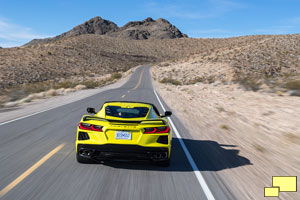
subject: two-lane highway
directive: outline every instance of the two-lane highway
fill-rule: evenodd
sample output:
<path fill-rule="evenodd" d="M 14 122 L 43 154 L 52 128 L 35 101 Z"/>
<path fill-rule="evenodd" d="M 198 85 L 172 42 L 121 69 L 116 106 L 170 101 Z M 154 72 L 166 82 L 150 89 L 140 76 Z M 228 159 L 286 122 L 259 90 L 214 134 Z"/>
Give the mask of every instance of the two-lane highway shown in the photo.
<path fill-rule="evenodd" d="M 0 126 L 0 199 L 14 200 L 19 199 L 42 200 L 65 199 L 78 200 L 84 199 L 99 200 L 105 199 L 109 200 L 120 199 L 140 200 L 165 199 L 175 200 L 204 199 L 235 199 L 227 188 L 223 181 L 217 176 L 215 171 L 222 170 L 207 161 L 206 157 L 209 153 L 205 146 L 220 148 L 217 143 L 210 141 L 200 141 L 194 140 L 175 115 L 170 120 L 175 133 L 172 145 L 172 155 L 171 166 L 167 168 L 154 166 L 148 163 L 132 162 L 110 162 L 99 164 L 78 164 L 75 157 L 75 142 L 76 127 L 82 115 L 86 113 L 86 107 L 94 107 L 99 109 L 104 102 L 112 100 L 142 101 L 155 104 L 162 114 L 168 107 L 153 89 L 149 70 L 151 66 L 144 66 L 137 69 L 127 82 L 119 88 L 105 91 L 78 101 L 43 112 L 4 124 Z"/>

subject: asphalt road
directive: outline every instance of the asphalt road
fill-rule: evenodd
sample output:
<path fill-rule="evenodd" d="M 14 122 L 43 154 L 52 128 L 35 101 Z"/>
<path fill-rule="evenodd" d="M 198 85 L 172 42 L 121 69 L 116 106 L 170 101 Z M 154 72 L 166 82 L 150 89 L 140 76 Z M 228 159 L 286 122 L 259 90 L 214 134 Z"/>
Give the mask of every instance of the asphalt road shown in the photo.
<path fill-rule="evenodd" d="M 171 118 L 173 123 L 182 138 L 177 138 L 175 133 L 172 145 L 172 155 L 171 166 L 167 168 L 155 166 L 148 163 L 138 162 L 111 162 L 99 164 L 78 164 L 75 157 L 75 143 L 76 127 L 87 107 L 94 107 L 99 109 L 105 101 L 114 100 L 142 101 L 156 104 L 162 114 L 163 109 L 153 90 L 149 70 L 151 66 L 144 66 L 139 68 L 124 85 L 119 88 L 105 91 L 81 100 L 55 108 L 51 110 L 8 123 L 0 126 L 0 199 L 13 200 L 21 199 L 28 200 L 51 200 L 55 199 L 88 200 L 105 200 L 124 199 L 135 200 L 166 199 L 170 200 L 211 199 L 235 199 L 228 187 L 226 181 L 222 180 L 216 175 L 216 171 L 237 166 L 216 165 L 210 158 L 210 149 L 222 149 L 221 145 L 213 141 L 195 141 L 174 114 Z M 182 147 L 182 142 L 187 148 L 185 152 Z M 167 105 L 161 100 L 164 107 L 168 110 Z M 186 154 L 190 154 L 189 159 Z"/>

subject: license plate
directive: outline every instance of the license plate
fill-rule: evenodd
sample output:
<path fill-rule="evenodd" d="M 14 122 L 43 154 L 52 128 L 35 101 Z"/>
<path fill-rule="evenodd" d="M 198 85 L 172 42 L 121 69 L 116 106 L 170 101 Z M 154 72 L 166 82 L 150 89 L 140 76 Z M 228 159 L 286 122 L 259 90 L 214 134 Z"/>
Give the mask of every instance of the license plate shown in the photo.
<path fill-rule="evenodd" d="M 130 140 L 131 140 L 132 136 L 133 135 L 129 132 L 125 131 L 116 131 L 115 134 L 115 139 Z"/>

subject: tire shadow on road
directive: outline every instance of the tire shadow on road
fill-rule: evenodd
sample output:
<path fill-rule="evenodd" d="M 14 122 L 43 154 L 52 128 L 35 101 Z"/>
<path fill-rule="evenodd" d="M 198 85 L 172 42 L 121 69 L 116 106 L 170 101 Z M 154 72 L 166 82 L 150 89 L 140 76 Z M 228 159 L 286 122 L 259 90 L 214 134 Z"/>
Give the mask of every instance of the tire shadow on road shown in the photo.
<path fill-rule="evenodd" d="M 217 171 L 239 167 L 247 165 L 252 165 L 249 159 L 239 155 L 239 151 L 236 145 L 230 145 L 220 144 L 214 141 L 206 140 L 202 140 L 182 139 L 184 143 L 188 149 L 195 163 L 200 171 Z M 194 171 L 191 166 L 179 142 L 179 138 L 173 138 L 172 143 L 171 164 L 169 167 L 165 167 L 155 166 L 152 162 L 130 161 L 106 161 L 102 164 L 110 167 L 137 170 L 162 171 Z"/>

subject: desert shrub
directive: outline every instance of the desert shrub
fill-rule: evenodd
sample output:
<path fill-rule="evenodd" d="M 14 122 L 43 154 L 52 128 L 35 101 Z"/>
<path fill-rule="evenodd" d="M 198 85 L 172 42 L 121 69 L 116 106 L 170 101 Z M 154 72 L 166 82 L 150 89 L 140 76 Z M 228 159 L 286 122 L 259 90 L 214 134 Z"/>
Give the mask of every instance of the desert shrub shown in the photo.
<path fill-rule="evenodd" d="M 162 67 L 166 67 L 170 65 L 170 63 L 166 62 L 165 62 L 161 64 Z"/>
<path fill-rule="evenodd" d="M 46 92 L 46 96 L 50 97 L 51 96 L 57 96 L 58 94 L 56 90 L 54 89 L 50 89 L 50 90 Z"/>
<path fill-rule="evenodd" d="M 300 90 L 300 80 L 289 80 L 291 81 L 287 81 L 285 85 L 286 87 L 287 88 L 293 90 Z"/>
<path fill-rule="evenodd" d="M 262 79 L 253 75 L 248 75 L 240 73 L 236 73 L 234 77 L 234 82 L 236 82 L 243 86 L 244 88 L 248 90 L 257 91 L 259 90 L 261 85 L 262 85 Z"/>
<path fill-rule="evenodd" d="M 24 89 L 26 94 L 29 94 L 42 92 L 50 89 L 51 88 L 51 84 L 48 82 L 37 82 L 39 83 L 34 83 L 26 84 L 23 86 L 23 90 Z"/>
<path fill-rule="evenodd" d="M 116 72 L 112 74 L 111 77 L 112 80 L 119 79 L 123 76 L 121 75 L 123 74 Z"/>
<path fill-rule="evenodd" d="M 125 72 L 132 68 L 134 66 L 129 65 L 127 67 L 126 65 L 123 69 L 122 67 L 121 70 L 123 72 Z"/>
<path fill-rule="evenodd" d="M 27 96 L 27 95 L 24 89 L 19 88 L 17 89 L 11 89 L 8 93 L 8 94 L 10 101 L 15 101 L 23 98 L 23 97 Z"/>
<path fill-rule="evenodd" d="M 91 80 L 88 80 L 81 83 L 81 84 L 86 86 L 86 88 L 91 89 L 95 88 L 101 85 L 99 82 Z"/>
<path fill-rule="evenodd" d="M 219 127 L 222 129 L 226 130 L 230 130 L 229 126 L 228 126 L 224 124 L 223 124 Z"/>
<path fill-rule="evenodd" d="M 186 83 L 189 85 L 192 84 L 195 84 L 199 82 L 203 82 L 205 79 L 202 77 L 196 77 Z"/>
<path fill-rule="evenodd" d="M 50 89 L 51 88 L 51 84 L 48 82 L 39 82 L 37 83 L 29 83 L 20 85 L 7 89 L 7 91 L 6 95 L 9 97 L 10 101 L 15 101 L 23 98 L 29 95 L 30 94 L 42 92 Z"/>
<path fill-rule="evenodd" d="M 214 83 L 215 81 L 215 77 L 214 76 L 210 76 L 206 78 L 207 82 L 210 83 Z"/>
<path fill-rule="evenodd" d="M 74 88 L 77 84 L 78 86 L 78 83 L 74 83 L 68 80 L 65 81 L 57 83 L 54 87 L 55 89 L 64 88 Z"/>
<path fill-rule="evenodd" d="M 257 79 L 253 77 L 252 78 L 250 77 L 248 78 L 244 78 L 240 83 L 248 89 L 253 91 L 257 91 L 259 90 L 262 83 Z"/>
<path fill-rule="evenodd" d="M 164 78 L 159 82 L 162 83 L 169 83 L 173 85 L 181 85 L 183 84 L 179 81 L 171 78 Z"/>
<path fill-rule="evenodd" d="M 217 110 L 220 112 L 224 112 L 225 111 L 224 107 L 220 106 L 216 108 L 218 109 Z"/>

